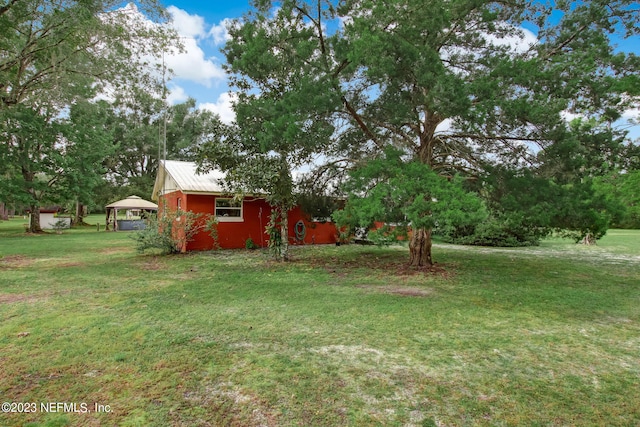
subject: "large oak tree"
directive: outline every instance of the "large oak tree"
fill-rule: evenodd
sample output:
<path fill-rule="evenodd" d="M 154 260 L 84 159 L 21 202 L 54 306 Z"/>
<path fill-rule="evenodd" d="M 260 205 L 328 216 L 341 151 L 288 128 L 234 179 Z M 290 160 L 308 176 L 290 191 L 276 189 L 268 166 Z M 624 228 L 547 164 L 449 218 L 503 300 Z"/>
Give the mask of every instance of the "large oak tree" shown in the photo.
<path fill-rule="evenodd" d="M 361 166 L 370 158 L 382 159 L 388 145 L 400 149 L 408 162 L 419 162 L 443 177 L 451 178 L 457 174 L 477 179 L 497 167 L 535 175 L 545 162 L 547 150 L 574 137 L 564 117 L 570 114 L 610 124 L 619 118 L 624 110 L 637 104 L 640 93 L 639 57 L 615 48 L 614 40 L 639 37 L 640 9 L 635 1 L 555 2 L 551 4 L 520 1 L 508 2 L 393 0 L 382 2 L 370 0 L 287 0 L 278 2 L 254 1 L 255 10 L 233 26 L 226 50 L 231 72 L 238 77 L 238 90 L 259 97 L 265 91 L 255 83 L 256 77 L 273 85 L 282 81 L 282 70 L 302 62 L 296 85 L 283 85 L 289 111 L 309 111 L 309 103 L 318 102 L 307 94 L 310 90 L 324 94 L 315 115 L 307 114 L 307 125 L 317 119 L 332 124 L 335 130 L 326 151 L 328 162 Z M 417 266 L 432 264 L 429 220 L 414 227 L 410 244 L 411 264 Z M 356 195 L 363 196 L 377 184 L 374 176 Z M 430 194 L 414 194 L 415 199 L 430 200 Z M 571 152 L 562 159 L 571 161 Z"/>
<path fill-rule="evenodd" d="M 76 133 L 80 140 L 69 140 L 73 135 L 60 127 L 71 107 L 94 97 L 102 89 L 132 86 L 154 88 L 161 84 L 146 62 L 148 58 L 160 56 L 162 51 L 178 46 L 174 33 L 158 23 L 164 19 L 164 12 L 157 0 L 142 0 L 136 3 L 140 9 L 132 4 L 120 9 L 121 2 L 113 0 L 9 0 L 0 4 L 0 144 L 0 164 L 5 179 L 0 182 L 0 193 L 4 193 L 5 201 L 19 201 L 27 204 L 33 213 L 30 231 L 37 232 L 40 228 L 37 222 L 39 204 L 46 201 L 44 188 L 51 188 L 52 182 L 62 183 L 57 177 L 76 175 L 77 179 L 65 181 L 71 186 L 90 181 L 79 176 L 80 171 L 71 171 L 72 164 L 65 159 L 68 148 L 77 144 L 91 145 L 91 141 L 81 142 L 82 137 L 88 135 Z M 94 153 L 101 152 L 96 139 Z"/>

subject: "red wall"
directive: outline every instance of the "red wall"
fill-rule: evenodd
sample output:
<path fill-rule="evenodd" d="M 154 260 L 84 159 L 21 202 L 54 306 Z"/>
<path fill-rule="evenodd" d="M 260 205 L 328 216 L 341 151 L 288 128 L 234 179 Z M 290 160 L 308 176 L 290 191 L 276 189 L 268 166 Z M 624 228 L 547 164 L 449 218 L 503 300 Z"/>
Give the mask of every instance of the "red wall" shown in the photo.
<path fill-rule="evenodd" d="M 264 231 L 269 219 L 271 210 L 264 199 L 258 199 L 246 198 L 243 203 L 243 222 L 226 222 L 222 221 L 218 222 L 217 228 L 218 238 L 217 243 L 222 248 L 244 248 L 247 240 L 250 237 L 257 246 L 266 246 L 268 237 Z M 203 213 L 214 214 L 215 196 L 209 195 L 188 195 L 188 209 L 196 213 Z M 213 240 L 205 230 L 196 235 L 193 241 L 188 244 L 188 250 L 208 250 L 213 248 Z"/>
<path fill-rule="evenodd" d="M 247 239 L 251 238 L 256 246 L 266 247 L 268 243 L 268 235 L 264 232 L 270 218 L 271 208 L 264 199 L 245 198 L 243 205 L 243 222 L 218 222 L 217 229 L 219 247 L 229 249 L 245 247 Z M 309 221 L 307 217 L 298 206 L 289 211 L 289 244 L 323 244 L 335 242 L 337 233 L 334 224 L 330 222 L 322 223 Z M 178 191 L 170 193 L 161 198 L 159 204 L 159 212 L 162 212 L 163 199 L 167 204 L 167 208 L 174 211 L 177 207 L 177 199 L 181 198 L 181 209 L 195 213 L 214 214 L 215 196 L 208 195 L 184 194 Z M 187 245 L 186 250 L 209 250 L 213 248 L 214 242 L 208 231 L 201 231 Z M 298 240 L 295 233 L 297 221 L 303 221 L 305 235 L 302 241 Z M 299 232 L 303 229 L 298 227 Z"/>
<path fill-rule="evenodd" d="M 158 215 L 162 214 L 166 205 L 167 209 L 170 211 L 176 210 L 177 206 L 177 199 L 180 198 L 185 199 L 185 195 L 179 191 L 175 191 L 160 197 L 158 204 Z"/>
<path fill-rule="evenodd" d="M 306 214 L 298 207 L 294 207 L 289 213 L 289 241 L 293 244 L 322 244 L 335 243 L 337 240 L 337 231 L 334 222 L 311 222 Z M 301 220 L 304 222 L 306 234 L 304 238 L 303 242 L 297 242 L 295 231 L 296 223 Z"/>

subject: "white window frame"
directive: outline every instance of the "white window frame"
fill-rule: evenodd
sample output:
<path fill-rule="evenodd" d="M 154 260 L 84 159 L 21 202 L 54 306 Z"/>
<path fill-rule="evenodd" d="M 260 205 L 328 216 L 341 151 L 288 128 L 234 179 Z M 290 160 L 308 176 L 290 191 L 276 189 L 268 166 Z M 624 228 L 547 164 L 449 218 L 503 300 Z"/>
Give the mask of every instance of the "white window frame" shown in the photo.
<path fill-rule="evenodd" d="M 218 201 L 229 201 L 233 202 L 235 200 L 232 198 L 220 197 L 216 197 L 214 203 L 214 213 L 216 218 L 218 222 L 244 222 L 243 215 L 243 209 L 244 201 L 240 201 L 239 206 L 234 206 L 226 207 L 228 206 L 218 207 Z M 229 210 L 234 209 L 240 209 L 240 216 L 222 216 L 218 215 L 218 209 L 222 210 L 229 209 Z"/>

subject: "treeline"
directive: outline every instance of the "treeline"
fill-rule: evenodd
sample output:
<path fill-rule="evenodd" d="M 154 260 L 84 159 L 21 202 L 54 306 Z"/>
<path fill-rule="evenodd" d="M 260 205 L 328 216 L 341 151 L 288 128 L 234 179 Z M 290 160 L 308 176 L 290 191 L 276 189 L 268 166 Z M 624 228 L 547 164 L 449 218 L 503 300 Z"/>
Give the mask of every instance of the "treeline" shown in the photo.
<path fill-rule="evenodd" d="M 332 215 L 344 230 L 370 227 L 375 221 L 394 225 L 372 235 L 384 245 L 402 234 L 409 239 L 411 265 L 431 265 L 431 237 L 436 232 L 449 241 L 471 244 L 500 245 L 534 244 L 551 232 L 561 232 L 578 240 L 598 240 L 610 226 L 638 227 L 639 148 L 620 124 L 640 100 L 640 57 L 616 48 L 615 40 L 638 40 L 640 13 L 637 2 L 629 1 L 542 4 L 434 1 L 426 8 L 422 0 L 364 1 L 287 0 L 254 2 L 252 10 L 229 26 L 229 39 L 223 49 L 229 80 L 236 91 L 235 123 L 224 124 L 213 114 L 196 109 L 194 100 L 168 107 L 162 100 L 163 84 L 143 60 L 179 45 L 179 38 L 163 26 L 140 25 L 131 6 L 115 10 L 116 2 L 55 2 L 27 0 L 0 6 L 0 202 L 33 210 L 45 204 L 86 205 L 98 210 L 108 202 L 132 194 L 149 197 L 160 158 L 196 160 L 203 170 L 217 168 L 227 173 L 227 187 L 236 194 L 266 193 L 275 213 L 269 224 L 275 235 L 286 236 L 287 211 L 304 197 L 317 210 L 336 196 L 342 209 Z M 164 18 L 162 8 L 152 0 L 137 2 L 156 23 Z M 285 237 L 280 257 L 287 258 Z"/>

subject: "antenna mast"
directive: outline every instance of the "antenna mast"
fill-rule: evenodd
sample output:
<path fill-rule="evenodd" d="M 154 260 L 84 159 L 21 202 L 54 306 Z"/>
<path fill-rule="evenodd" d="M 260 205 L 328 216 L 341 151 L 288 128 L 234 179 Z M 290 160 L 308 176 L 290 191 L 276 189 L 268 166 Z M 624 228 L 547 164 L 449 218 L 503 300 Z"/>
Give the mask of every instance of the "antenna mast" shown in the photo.
<path fill-rule="evenodd" d="M 166 92 L 166 78 L 165 53 L 163 48 L 162 55 L 162 96 L 163 118 L 163 122 L 161 136 L 161 143 L 158 148 L 158 172 L 159 174 L 162 168 L 162 181 L 161 194 L 164 198 L 166 191 L 166 140 L 167 118 L 167 111 L 166 100 L 167 96 Z"/>

